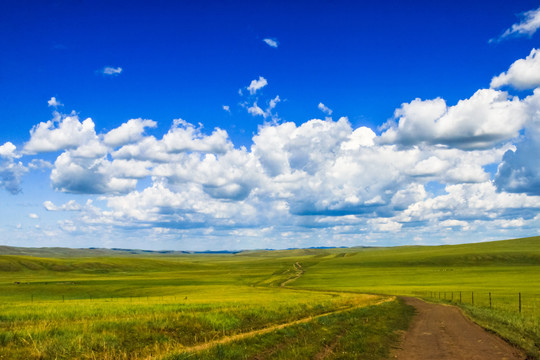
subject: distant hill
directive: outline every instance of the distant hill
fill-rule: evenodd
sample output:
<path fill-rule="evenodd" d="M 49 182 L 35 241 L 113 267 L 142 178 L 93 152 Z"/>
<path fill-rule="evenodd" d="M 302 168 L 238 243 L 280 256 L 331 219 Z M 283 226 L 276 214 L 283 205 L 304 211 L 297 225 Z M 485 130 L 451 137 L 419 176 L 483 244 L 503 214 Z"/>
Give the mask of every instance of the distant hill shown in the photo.
<path fill-rule="evenodd" d="M 163 250 L 159 251 L 135 249 L 131 249 L 113 248 L 109 249 L 105 248 L 75 248 L 53 247 L 42 247 L 38 248 L 30 247 L 20 247 L 4 246 L 0 245 L 0 255 L 9 255 L 32 256 L 47 258 L 79 257 L 111 257 L 137 255 L 157 255 L 172 256 L 191 254 L 234 254 L 240 251 L 185 251 Z"/>

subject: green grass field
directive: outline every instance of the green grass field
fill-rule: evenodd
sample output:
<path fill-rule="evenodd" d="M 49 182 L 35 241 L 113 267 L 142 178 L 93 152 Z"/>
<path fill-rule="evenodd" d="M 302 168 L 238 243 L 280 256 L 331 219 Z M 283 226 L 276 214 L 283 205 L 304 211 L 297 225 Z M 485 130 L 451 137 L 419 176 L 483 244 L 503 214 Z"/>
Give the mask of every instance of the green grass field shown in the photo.
<path fill-rule="evenodd" d="M 32 249 L 0 247 L 0 359 L 236 359 L 345 358 L 385 359 L 412 317 L 411 309 L 393 298 L 381 295 L 412 295 L 462 306 L 470 317 L 525 349 L 533 357 L 538 358 L 540 343 L 540 237 L 454 246 L 380 248 L 314 249 L 271 251 L 247 251 L 234 254 L 214 254 L 152 253 L 108 250 Z M 518 303 L 518 293 L 522 296 L 521 314 Z M 493 301 L 489 308 L 489 293 Z"/>

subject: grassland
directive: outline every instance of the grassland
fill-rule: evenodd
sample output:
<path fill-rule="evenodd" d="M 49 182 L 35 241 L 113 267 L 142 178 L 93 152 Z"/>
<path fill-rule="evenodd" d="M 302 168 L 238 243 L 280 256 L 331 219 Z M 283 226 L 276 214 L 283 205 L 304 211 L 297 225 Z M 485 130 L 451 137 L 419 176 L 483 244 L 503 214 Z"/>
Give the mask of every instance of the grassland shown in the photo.
<path fill-rule="evenodd" d="M 405 329 L 412 315 L 411 310 L 400 302 L 377 294 L 420 296 L 432 301 L 453 302 L 459 305 L 458 294 L 462 294 L 461 304 L 472 318 L 506 337 L 537 357 L 540 344 L 540 237 L 505 241 L 455 246 L 380 248 L 315 249 L 273 251 L 250 251 L 226 254 L 147 253 L 130 251 L 2 248 L 0 258 L 0 359 L 180 359 L 349 358 L 384 359 L 398 338 L 398 331 Z M 522 313 L 518 311 L 517 294 L 522 293 Z M 468 299 L 473 292 L 475 297 L 474 307 Z M 490 292 L 492 296 L 492 309 L 487 299 Z M 243 338 L 236 338 L 242 334 L 254 334 Z"/>

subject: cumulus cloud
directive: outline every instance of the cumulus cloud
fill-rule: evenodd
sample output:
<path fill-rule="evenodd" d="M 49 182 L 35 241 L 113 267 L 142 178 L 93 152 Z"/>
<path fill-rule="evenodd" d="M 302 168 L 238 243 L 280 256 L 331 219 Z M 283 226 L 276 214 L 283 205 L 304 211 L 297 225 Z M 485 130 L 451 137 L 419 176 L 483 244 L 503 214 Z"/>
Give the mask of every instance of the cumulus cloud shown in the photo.
<path fill-rule="evenodd" d="M 6 142 L 6 143 L 0 146 L 0 157 L 7 158 L 14 158 L 19 156 L 15 153 L 16 147 L 16 146 L 10 142 Z"/>
<path fill-rule="evenodd" d="M 103 75 L 114 76 L 118 75 L 123 71 L 122 67 L 115 67 L 117 68 L 111 67 L 104 67 L 102 71 Z"/>
<path fill-rule="evenodd" d="M 247 88 L 251 95 L 253 95 L 259 90 L 268 85 L 268 83 L 266 79 L 264 77 L 260 76 L 259 75 L 259 79 L 253 80 L 252 80 L 250 84 Z"/>
<path fill-rule="evenodd" d="M 123 123 L 120 127 L 114 129 L 105 134 L 103 139 L 105 144 L 111 146 L 119 146 L 138 141 L 142 138 L 145 128 L 153 128 L 157 127 L 157 123 L 155 121 L 138 118 L 139 119 L 130 119 L 127 123 Z"/>
<path fill-rule="evenodd" d="M 526 99 L 528 105 L 533 116 L 533 120 L 529 122 L 525 129 L 525 136 L 522 141 L 517 143 L 515 149 L 510 149 L 505 153 L 501 163 L 499 165 L 495 180 L 497 187 L 501 191 L 520 193 L 525 193 L 533 195 L 540 195 L 540 166 L 538 161 L 536 155 L 540 153 L 540 90 L 536 89 L 533 95 Z"/>
<path fill-rule="evenodd" d="M 51 163 L 45 160 L 41 159 L 32 159 L 32 161 L 28 164 L 28 168 L 32 170 L 43 170 L 52 168 L 53 166 Z"/>
<path fill-rule="evenodd" d="M 222 108 L 223 110 L 230 113 L 230 106 L 226 105 L 223 105 Z"/>
<path fill-rule="evenodd" d="M 516 137 L 528 118 L 526 105 L 516 97 L 510 97 L 506 92 L 489 89 L 480 89 L 470 99 L 460 100 L 455 106 L 447 106 L 443 99 L 426 100 L 416 99 L 409 103 L 405 103 L 395 111 L 394 119 L 386 123 L 380 139 L 381 143 L 388 144 L 396 143 L 408 146 L 420 144 L 443 145 L 464 149 L 476 149 L 489 148 Z"/>
<path fill-rule="evenodd" d="M 254 102 L 252 106 L 248 107 L 247 112 L 248 110 L 248 113 L 254 116 L 261 116 L 266 117 L 266 114 L 264 110 L 257 105 L 257 102 Z"/>
<path fill-rule="evenodd" d="M 63 104 L 59 102 L 56 98 L 57 97 L 52 97 L 50 98 L 52 99 L 48 100 L 48 106 L 57 108 L 55 107 L 63 106 Z"/>
<path fill-rule="evenodd" d="M 277 48 L 279 44 L 277 40 L 272 38 L 266 38 L 262 40 L 269 46 L 275 48 Z"/>
<path fill-rule="evenodd" d="M 520 90 L 531 89 L 540 86 L 540 56 L 538 56 L 540 50 L 532 49 L 531 53 L 524 59 L 520 59 L 514 62 L 510 67 L 507 72 L 503 72 L 499 75 L 492 78 L 490 86 L 493 88 L 500 88 L 508 85 Z"/>
<path fill-rule="evenodd" d="M 318 108 L 320 110 L 324 113 L 328 115 L 331 115 L 333 111 L 322 103 L 319 103 Z"/>
<path fill-rule="evenodd" d="M 30 217 L 28 218 L 34 219 L 38 219 L 39 217 L 38 215 L 34 213 L 30 213 L 28 216 Z"/>
<path fill-rule="evenodd" d="M 137 181 L 134 179 L 114 177 L 110 171 L 110 162 L 105 158 L 92 158 L 80 157 L 68 150 L 61 154 L 56 160 L 50 177 L 53 188 L 62 192 L 86 194 L 106 194 L 127 193 L 135 188 Z"/>
<path fill-rule="evenodd" d="M 22 176 L 29 170 L 21 162 L 14 160 L 22 156 L 16 152 L 16 146 L 10 142 L 7 142 L 0 146 L 0 187 L 15 195 L 21 191 L 20 185 L 22 180 Z"/>
<path fill-rule="evenodd" d="M 503 40 L 510 37 L 517 36 L 532 36 L 537 30 L 540 26 L 540 8 L 528 11 L 521 14 L 521 18 L 522 18 L 520 22 L 512 25 L 509 29 L 505 30 L 503 34 L 499 37 L 490 40 L 490 42 L 495 42 Z"/>
<path fill-rule="evenodd" d="M 90 117 L 81 122 L 76 114 L 66 115 L 55 112 L 53 119 L 46 122 L 42 122 L 32 128 L 30 132 L 31 138 L 24 146 L 23 151 L 28 154 L 34 154 L 44 152 L 50 152 L 77 147 L 86 143 L 96 138 L 94 123 Z"/>
<path fill-rule="evenodd" d="M 71 200 L 66 203 L 59 206 L 55 205 L 53 202 L 49 201 L 44 201 L 43 205 L 47 211 L 81 211 L 83 207 L 74 200 Z"/>
<path fill-rule="evenodd" d="M 225 152 L 232 147 L 232 143 L 229 140 L 227 132 L 221 129 L 217 128 L 208 136 L 203 134 L 200 127 L 198 128 L 184 120 L 180 119 L 176 119 L 168 133 L 164 135 L 162 141 L 167 151 L 172 153 L 189 152 L 193 151 L 207 153 L 221 153 Z"/>
<path fill-rule="evenodd" d="M 497 219 L 508 219 L 514 216 L 516 212 L 530 216 L 535 216 L 540 208 L 540 197 L 498 192 L 496 186 L 490 181 L 481 183 L 446 185 L 445 194 L 433 197 L 428 197 L 418 202 L 412 204 L 404 211 L 397 216 L 395 220 L 410 222 L 429 222 L 439 224 L 444 220 L 465 221 L 489 221 Z"/>
<path fill-rule="evenodd" d="M 3 188 L 12 194 L 16 194 L 21 192 L 21 184 L 23 175 L 27 173 L 28 169 L 20 162 L 15 162 L 11 160 L 7 161 L 2 160 L 0 163 L 0 188 Z"/>
<path fill-rule="evenodd" d="M 64 231 L 70 233 L 72 233 L 78 230 L 77 226 L 75 224 L 72 220 L 62 220 L 58 222 L 58 226 Z"/>
<path fill-rule="evenodd" d="M 390 231 L 396 240 L 416 232 L 414 238 L 440 236 L 448 232 L 495 231 L 540 226 L 540 169 L 532 154 L 540 153 L 540 89 L 521 100 L 495 88 L 483 89 L 451 106 L 444 99 L 416 100 L 401 105 L 379 134 L 366 126 L 354 127 L 346 117 L 335 120 L 329 117 L 302 122 L 278 121 L 274 111 L 281 98 L 262 99 L 257 92 L 268 83 L 261 77 L 247 88 L 253 96 L 243 104 L 248 112 L 265 120 L 257 129 L 250 146 L 235 146 L 224 129 L 209 130 L 177 118 L 162 136 L 147 134 L 146 129 L 158 127 L 153 120 L 132 119 L 109 131 L 97 133 L 92 119 L 81 121 L 76 114 L 62 115 L 55 112 L 54 120 L 36 125 L 21 153 L 11 142 L 0 146 L 0 186 L 17 193 L 22 176 L 28 169 L 47 168 L 46 164 L 24 165 L 18 160 L 25 155 L 59 150 L 50 175 L 52 187 L 60 192 L 96 195 L 96 203 L 79 204 L 73 200 L 59 206 L 48 200 L 42 204 L 49 211 L 72 211 L 73 220 L 58 221 L 56 233 L 94 231 L 101 226 L 111 234 L 115 228 L 158 229 L 144 234 L 151 236 L 168 236 L 175 239 L 241 238 L 259 248 L 262 241 L 279 242 L 287 247 L 331 241 L 376 241 Z M 318 107 L 329 116 L 331 110 L 321 103 Z M 513 64 L 505 75 L 516 77 Z M 497 175 L 491 174 L 498 164 Z"/>
<path fill-rule="evenodd" d="M 265 111 L 258 105 L 256 100 L 253 104 L 247 108 L 248 113 L 254 116 L 261 116 L 265 119 L 270 118 L 275 122 L 278 122 L 279 118 L 273 111 L 279 102 L 282 102 L 278 94 L 277 96 L 269 101 Z"/>

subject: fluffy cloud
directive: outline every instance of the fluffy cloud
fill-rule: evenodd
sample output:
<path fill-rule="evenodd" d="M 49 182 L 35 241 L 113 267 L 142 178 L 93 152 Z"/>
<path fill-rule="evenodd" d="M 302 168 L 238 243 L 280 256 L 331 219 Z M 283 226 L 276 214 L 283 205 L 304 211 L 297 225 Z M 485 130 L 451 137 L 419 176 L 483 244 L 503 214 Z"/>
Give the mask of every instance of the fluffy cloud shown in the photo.
<path fill-rule="evenodd" d="M 62 220 L 55 225 L 55 234 L 103 230 L 110 234 L 115 229 L 135 229 L 149 236 L 206 240 L 243 238 L 241 247 L 261 247 L 261 235 L 270 247 L 282 244 L 287 247 L 318 243 L 376 241 L 391 231 L 393 239 L 443 238 L 443 234 L 475 232 L 496 233 L 518 228 L 531 229 L 540 225 L 540 169 L 533 155 L 540 152 L 540 89 L 522 99 L 492 88 L 479 90 L 472 96 L 450 107 L 442 98 L 405 102 L 384 126 L 380 135 L 368 127 L 353 128 L 347 117 L 314 119 L 300 123 L 278 121 L 274 110 L 281 100 L 279 96 L 267 101 L 255 96 L 242 105 L 252 114 L 265 118 L 248 147 L 234 145 L 225 130 L 216 128 L 210 132 L 179 118 L 160 136 L 146 134 L 145 129 L 158 127 L 153 120 L 133 119 L 107 132 L 96 133 L 92 119 L 80 121 L 77 115 L 56 114 L 54 120 L 34 126 L 21 154 L 11 142 L 0 146 L 0 186 L 14 193 L 18 191 L 22 175 L 28 170 L 19 160 L 25 155 L 48 151 L 61 151 L 54 162 L 50 177 L 53 188 L 62 192 L 93 195 L 96 202 L 80 205 L 73 200 L 58 206 L 48 200 L 42 204 L 49 211 L 74 211 L 72 220 Z M 248 89 L 253 96 L 268 83 L 262 77 L 252 82 Z M 504 75 L 516 78 L 515 62 Z M 332 111 L 321 103 L 318 107 L 328 115 Z"/>
<path fill-rule="evenodd" d="M 514 36 L 522 36 L 526 35 L 530 36 L 534 34 L 540 26 L 540 8 L 528 11 L 522 14 L 522 20 L 518 23 L 513 25 L 508 29 L 498 38 L 491 39 L 490 42 L 498 41 Z"/>
<path fill-rule="evenodd" d="M 51 107 L 56 107 L 63 106 L 63 104 L 59 102 L 56 98 L 57 97 L 51 97 L 50 101 L 49 99 L 48 102 L 48 106 Z"/>
<path fill-rule="evenodd" d="M 248 113 L 254 116 L 261 116 L 266 117 L 266 114 L 264 110 L 257 105 L 257 102 L 254 102 L 252 106 L 248 107 L 247 112 L 248 110 Z"/>
<path fill-rule="evenodd" d="M 0 157 L 7 158 L 13 158 L 18 157 L 16 153 L 15 154 L 16 146 L 10 142 L 6 142 L 6 143 L 0 146 Z"/>
<path fill-rule="evenodd" d="M 540 89 L 536 89 L 533 95 L 527 98 L 527 102 L 529 106 L 529 110 L 532 115 L 532 121 L 530 121 L 525 130 L 525 136 L 522 141 L 516 144 L 516 149 L 510 149 L 504 155 L 502 163 L 499 165 L 496 177 L 495 182 L 499 190 L 503 191 L 521 193 L 521 192 L 533 195 L 540 195 L 540 166 L 538 161 L 536 155 L 540 153 Z"/>
<path fill-rule="evenodd" d="M 416 99 L 409 103 L 405 103 L 395 111 L 393 120 L 385 124 L 385 130 L 380 139 L 381 143 L 388 144 L 396 143 L 408 146 L 420 144 L 443 145 L 464 149 L 476 149 L 489 148 L 516 137 L 528 118 L 526 105 L 516 97 L 510 97 L 508 93 L 491 89 L 480 89 L 471 98 L 459 101 L 456 105 L 448 107 L 443 99 L 426 100 Z"/>
<path fill-rule="evenodd" d="M 279 95 L 269 101 L 266 110 L 264 110 L 258 106 L 257 101 L 254 102 L 253 105 L 247 108 L 248 113 L 254 116 L 262 116 L 264 119 L 271 118 L 275 124 L 279 119 L 277 115 L 272 112 L 280 101 L 281 102 Z"/>
<path fill-rule="evenodd" d="M 262 40 L 269 46 L 275 48 L 277 48 L 279 44 L 277 40 L 275 39 L 270 38 L 266 38 Z"/>
<path fill-rule="evenodd" d="M 110 162 L 104 158 L 92 158 L 80 157 L 76 155 L 71 151 L 66 151 L 59 156 L 56 160 L 50 177 L 53 188 L 59 191 L 71 193 L 92 194 L 105 194 L 126 193 L 134 189 L 137 182 L 135 179 L 123 178 L 114 177 L 110 170 Z"/>
<path fill-rule="evenodd" d="M 531 53 L 524 59 L 520 59 L 514 62 L 507 71 L 493 78 L 490 85 L 493 88 L 499 88 L 508 85 L 520 90 L 536 88 L 536 87 L 540 86 L 540 56 L 538 56 L 540 50 L 532 49 Z"/>
<path fill-rule="evenodd" d="M 324 113 L 328 115 L 331 115 L 333 111 L 322 103 L 319 103 L 318 108 L 320 110 Z"/>
<path fill-rule="evenodd" d="M 210 136 L 203 135 L 200 128 L 196 128 L 191 124 L 181 119 L 176 119 L 174 122 L 172 127 L 168 133 L 164 135 L 162 141 L 167 151 L 173 153 L 187 152 L 220 153 L 225 152 L 232 147 L 226 131 L 216 128 Z"/>
<path fill-rule="evenodd" d="M 259 79 L 253 80 L 252 80 L 250 84 L 247 88 L 251 95 L 253 95 L 259 90 L 268 85 L 268 83 L 266 79 L 264 77 L 260 76 L 259 75 Z"/>
<path fill-rule="evenodd" d="M 21 191 L 20 187 L 22 176 L 29 170 L 20 162 L 14 160 L 21 156 L 16 152 L 16 146 L 9 142 L 7 142 L 0 146 L 0 187 L 15 195 Z"/>
<path fill-rule="evenodd" d="M 82 210 L 82 206 L 79 204 L 74 200 L 71 200 L 66 203 L 62 205 L 58 206 L 53 203 L 54 202 L 48 201 L 44 201 L 43 205 L 47 211 L 78 211 Z"/>
<path fill-rule="evenodd" d="M 73 114 L 66 116 L 55 111 L 53 119 L 46 122 L 42 122 L 32 128 L 30 132 L 31 138 L 24 146 L 24 152 L 28 154 L 34 154 L 42 152 L 50 152 L 77 147 L 86 143 L 96 138 L 94 123 L 91 118 L 87 118 L 81 123 L 77 115 Z"/>
<path fill-rule="evenodd" d="M 397 221 L 413 223 L 430 222 L 439 225 L 441 221 L 452 220 L 471 222 L 476 220 L 483 221 L 489 221 L 497 219 L 508 219 L 514 217 L 517 212 L 528 217 L 534 217 L 540 208 L 540 197 L 533 197 L 522 194 L 498 193 L 496 187 L 491 181 L 474 184 L 458 184 L 445 186 L 445 194 L 433 197 L 427 197 L 421 201 L 412 204 L 396 217 Z"/>
<path fill-rule="evenodd" d="M 137 119 L 132 119 L 127 122 L 122 124 L 121 126 L 110 131 L 104 135 L 104 144 L 111 146 L 117 146 L 124 145 L 130 143 L 135 142 L 141 139 L 144 132 L 145 128 L 154 128 L 158 125 L 155 121 L 149 120 L 144 120 L 139 118 Z"/>
<path fill-rule="evenodd" d="M 120 67 L 115 67 L 117 68 L 111 67 L 104 67 L 102 71 L 103 75 L 114 76 L 118 75 L 124 70 Z"/>

